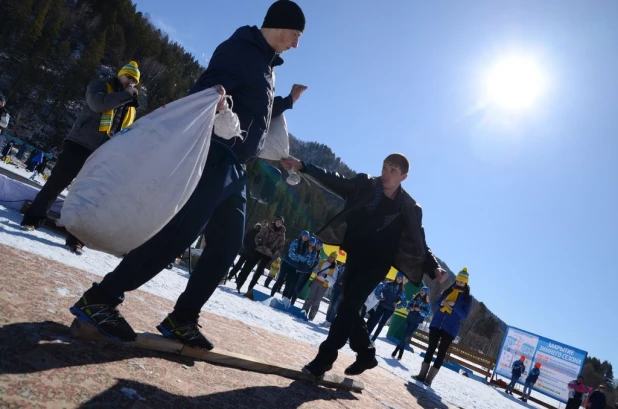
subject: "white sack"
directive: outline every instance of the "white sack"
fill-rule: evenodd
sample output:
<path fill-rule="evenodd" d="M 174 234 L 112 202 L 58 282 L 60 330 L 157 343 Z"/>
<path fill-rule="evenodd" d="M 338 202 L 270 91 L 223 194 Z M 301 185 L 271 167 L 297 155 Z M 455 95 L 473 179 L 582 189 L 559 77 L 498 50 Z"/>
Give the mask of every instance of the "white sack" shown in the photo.
<path fill-rule="evenodd" d="M 141 245 L 163 228 L 185 204 L 196 187 L 204 168 L 209 148 L 216 107 L 220 95 L 211 88 L 170 103 L 141 118 L 96 150 L 88 159 L 71 186 L 61 212 L 60 224 L 90 247 L 120 256 Z"/>
<path fill-rule="evenodd" d="M 262 149 L 258 156 L 259 158 L 278 161 L 283 158 L 287 158 L 289 155 L 289 138 L 286 120 L 284 114 L 272 118 L 270 124 Z"/>

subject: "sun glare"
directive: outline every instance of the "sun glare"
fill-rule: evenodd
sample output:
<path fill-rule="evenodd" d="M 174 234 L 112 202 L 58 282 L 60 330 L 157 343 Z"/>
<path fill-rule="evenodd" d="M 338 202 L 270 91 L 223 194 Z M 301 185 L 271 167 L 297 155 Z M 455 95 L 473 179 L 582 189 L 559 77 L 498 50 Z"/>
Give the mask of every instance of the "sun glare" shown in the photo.
<path fill-rule="evenodd" d="M 542 73 L 539 67 L 533 60 L 522 57 L 513 56 L 500 61 L 491 68 L 487 75 L 486 82 L 488 97 L 489 101 L 504 109 L 511 111 L 521 110 L 530 107 L 542 95 L 545 85 L 545 81 Z"/>

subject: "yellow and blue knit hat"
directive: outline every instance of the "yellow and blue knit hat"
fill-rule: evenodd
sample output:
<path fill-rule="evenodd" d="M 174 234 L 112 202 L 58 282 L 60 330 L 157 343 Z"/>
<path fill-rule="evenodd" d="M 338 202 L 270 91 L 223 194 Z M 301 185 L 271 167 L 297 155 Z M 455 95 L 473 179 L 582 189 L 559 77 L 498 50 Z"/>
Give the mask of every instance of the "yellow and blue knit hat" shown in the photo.
<path fill-rule="evenodd" d="M 122 76 L 123 75 L 128 75 L 134 78 L 135 78 L 136 82 L 139 83 L 140 77 L 140 72 L 138 68 L 138 63 L 134 61 L 130 61 L 129 63 L 122 67 L 122 68 L 118 73 L 118 77 Z"/>
<path fill-rule="evenodd" d="M 458 274 L 456 277 L 456 280 L 459 281 L 463 282 L 467 284 L 469 281 L 469 274 L 467 268 L 468 267 L 464 267 Z"/>

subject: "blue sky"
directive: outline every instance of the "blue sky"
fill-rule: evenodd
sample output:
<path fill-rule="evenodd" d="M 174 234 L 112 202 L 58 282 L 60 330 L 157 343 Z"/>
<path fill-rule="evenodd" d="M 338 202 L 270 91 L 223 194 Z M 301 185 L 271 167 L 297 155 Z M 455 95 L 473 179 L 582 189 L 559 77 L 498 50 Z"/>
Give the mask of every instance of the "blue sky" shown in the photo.
<path fill-rule="evenodd" d="M 428 244 L 455 271 L 467 265 L 473 293 L 508 324 L 575 346 L 618 366 L 616 315 L 617 269 L 614 256 L 618 251 L 618 182 L 618 25 L 614 23 L 618 10 L 618 1 L 427 1 L 391 0 L 384 2 L 341 0 L 299 0 L 308 21 L 299 48 L 283 54 L 285 64 L 277 70 L 277 93 L 287 95 L 294 82 L 310 86 L 293 111 L 286 114 L 291 132 L 301 139 L 326 143 L 354 170 L 378 175 L 383 157 L 392 152 L 406 153 L 413 166 L 404 187 L 422 204 Z M 241 25 L 260 24 L 271 0 L 230 0 L 215 3 L 192 0 L 178 0 L 173 7 L 161 0 L 138 0 L 138 10 L 150 14 L 153 22 L 205 64 L 215 47 Z M 544 77 L 544 93 L 525 110 L 513 111 L 500 108 L 486 98 L 485 85 L 490 67 L 512 54 L 534 61 Z"/>

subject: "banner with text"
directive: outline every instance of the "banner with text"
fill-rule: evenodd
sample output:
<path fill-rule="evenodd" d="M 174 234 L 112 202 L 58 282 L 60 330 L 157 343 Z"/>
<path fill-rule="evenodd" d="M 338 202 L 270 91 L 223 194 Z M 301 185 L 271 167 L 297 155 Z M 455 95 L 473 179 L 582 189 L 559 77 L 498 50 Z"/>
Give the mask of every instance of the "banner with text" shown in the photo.
<path fill-rule="evenodd" d="M 526 371 L 519 379 L 519 383 L 523 384 L 530 370 L 537 362 L 541 363 L 540 375 L 533 389 L 566 404 L 568 397 L 567 384 L 576 378 L 581 373 L 587 356 L 587 352 L 522 330 L 512 327 L 508 327 L 496 364 L 495 373 L 510 379 L 511 375 L 511 368 L 514 361 L 519 360 L 522 355 L 526 358 L 525 363 Z"/>

